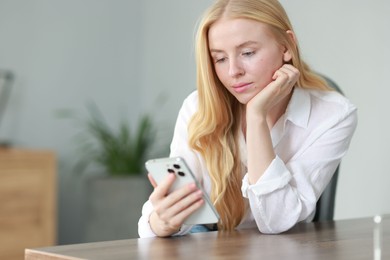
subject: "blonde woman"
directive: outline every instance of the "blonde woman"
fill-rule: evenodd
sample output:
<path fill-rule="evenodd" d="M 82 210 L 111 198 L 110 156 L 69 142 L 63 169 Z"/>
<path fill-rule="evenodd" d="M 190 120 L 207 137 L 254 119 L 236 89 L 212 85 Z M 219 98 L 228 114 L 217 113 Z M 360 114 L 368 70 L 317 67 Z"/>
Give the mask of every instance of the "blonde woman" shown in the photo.
<path fill-rule="evenodd" d="M 321 77 L 315 74 L 301 59 L 295 34 L 285 11 L 277 0 L 217 0 L 205 13 L 199 25 L 196 42 L 197 89 L 186 98 L 179 113 L 171 146 L 171 156 L 183 157 L 201 182 L 221 217 L 217 227 L 218 231 L 248 228 L 256 228 L 263 233 L 279 233 L 289 229 L 299 222 L 312 220 L 315 212 L 316 203 L 346 152 L 357 124 L 356 107 L 336 91 L 332 91 Z M 175 176 L 171 174 L 158 186 L 150 179 L 155 188 L 149 199 L 144 205 L 139 223 L 139 237 L 183 235 L 191 231 L 194 227 L 183 225 L 184 220 L 204 203 L 200 192 L 193 184 L 169 194 L 168 189 L 175 180 Z"/>

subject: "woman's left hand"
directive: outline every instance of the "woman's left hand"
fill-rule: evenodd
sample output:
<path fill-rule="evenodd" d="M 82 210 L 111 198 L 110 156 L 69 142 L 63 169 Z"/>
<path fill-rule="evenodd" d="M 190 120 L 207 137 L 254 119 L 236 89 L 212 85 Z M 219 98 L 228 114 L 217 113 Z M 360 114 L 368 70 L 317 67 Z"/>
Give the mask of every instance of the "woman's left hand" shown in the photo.
<path fill-rule="evenodd" d="M 290 94 L 299 77 L 299 71 L 293 66 L 289 64 L 285 64 L 275 72 L 272 78 L 273 81 L 268 84 L 267 86 L 248 102 L 247 107 L 247 112 L 252 111 L 265 117 L 266 117 L 269 110 Z"/>

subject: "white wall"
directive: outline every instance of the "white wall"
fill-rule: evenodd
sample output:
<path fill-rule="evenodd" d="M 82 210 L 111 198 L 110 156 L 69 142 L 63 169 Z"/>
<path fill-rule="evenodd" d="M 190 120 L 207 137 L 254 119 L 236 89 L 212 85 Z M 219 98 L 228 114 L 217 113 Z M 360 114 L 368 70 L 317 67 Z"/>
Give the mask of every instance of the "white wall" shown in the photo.
<path fill-rule="evenodd" d="M 144 65 L 142 73 L 142 83 L 145 97 L 150 97 L 145 100 L 147 107 L 155 107 L 155 96 L 163 95 L 165 100 L 158 110 L 161 122 L 172 126 L 175 122 L 178 111 L 184 98 L 192 91 L 196 89 L 193 44 L 196 23 L 200 15 L 203 11 L 213 0 L 199 0 L 193 1 L 171 0 L 167 1 L 147 0 L 145 4 L 144 22 L 145 34 L 143 41 L 143 59 Z"/>
<path fill-rule="evenodd" d="M 71 176 L 71 166 L 76 157 L 71 139 L 77 130 L 73 125 L 55 118 L 54 111 L 60 108 L 73 108 L 83 112 L 86 100 L 95 100 L 111 124 L 115 124 L 121 117 L 127 117 L 133 123 L 141 112 L 152 110 L 156 112 L 156 119 L 169 134 L 172 129 L 179 108 L 184 97 L 195 88 L 195 74 L 193 61 L 193 32 L 198 16 L 212 0 L 183 1 L 179 0 L 160 1 L 156 0 L 34 0 L 0 0 L 0 68 L 13 70 L 16 80 L 6 115 L 0 127 L 0 139 L 6 139 L 21 147 L 48 148 L 57 151 L 59 158 L 59 214 L 59 243 L 76 243 L 82 241 L 82 185 Z M 290 1 L 282 0 L 298 35 L 303 55 L 315 69 L 330 76 L 341 86 L 345 93 L 359 108 L 359 125 L 348 154 L 342 163 L 336 202 L 336 215 L 338 219 L 371 215 L 383 212 L 390 212 L 390 204 L 384 199 L 390 196 L 390 177 L 386 167 L 389 124 L 385 106 L 390 90 L 386 75 L 389 70 L 390 50 L 384 46 L 390 46 L 389 23 L 390 3 L 383 0 L 364 1 L 348 0 L 309 1 L 299 0 Z M 157 97 L 163 93 L 166 98 L 166 103 L 159 103 Z"/>
<path fill-rule="evenodd" d="M 83 220 L 83 204 L 82 183 L 79 178 L 72 174 L 73 166 L 79 154 L 75 154 L 76 143 L 72 139 L 78 130 L 71 122 L 58 119 L 54 114 L 57 109 L 70 108 L 84 113 L 86 101 L 95 101 L 106 116 L 108 122 L 115 124 L 120 118 L 125 117 L 134 122 L 137 115 L 146 109 L 143 100 L 147 98 L 142 93 L 141 79 L 143 55 L 142 47 L 144 30 L 142 21 L 144 12 L 143 1 L 73 0 L 62 1 L 58 0 L 0 0 L 0 68 L 13 70 L 16 78 L 6 115 L 0 129 L 0 138 L 10 140 L 15 146 L 43 149 L 53 149 L 58 153 L 59 193 L 59 243 L 74 243 L 82 240 Z"/>

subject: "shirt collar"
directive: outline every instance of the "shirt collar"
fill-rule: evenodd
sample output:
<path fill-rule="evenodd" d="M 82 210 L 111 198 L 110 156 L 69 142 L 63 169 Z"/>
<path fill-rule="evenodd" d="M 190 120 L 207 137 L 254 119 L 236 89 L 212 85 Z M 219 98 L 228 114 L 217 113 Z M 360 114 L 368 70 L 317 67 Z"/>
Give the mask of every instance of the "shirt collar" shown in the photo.
<path fill-rule="evenodd" d="M 307 127 L 310 115 L 311 108 L 311 104 L 310 97 L 309 93 L 303 89 L 298 87 L 294 87 L 293 94 L 287 107 L 285 115 L 285 119 L 290 121 L 294 124 L 303 128 Z"/>

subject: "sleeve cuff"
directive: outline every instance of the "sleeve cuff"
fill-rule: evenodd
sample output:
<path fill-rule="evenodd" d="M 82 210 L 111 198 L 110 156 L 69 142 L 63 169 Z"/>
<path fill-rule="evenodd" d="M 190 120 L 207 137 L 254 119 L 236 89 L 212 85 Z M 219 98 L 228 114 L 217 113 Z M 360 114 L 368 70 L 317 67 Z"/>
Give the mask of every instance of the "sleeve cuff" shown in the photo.
<path fill-rule="evenodd" d="M 248 178 L 248 173 L 246 173 L 243 179 L 241 188 L 243 197 L 248 198 L 248 192 L 253 192 L 257 196 L 265 195 L 283 187 L 288 184 L 292 177 L 284 162 L 277 156 L 276 156 L 262 176 L 258 180 L 255 184 L 250 185 Z"/>
<path fill-rule="evenodd" d="M 143 205 L 142 211 L 142 215 L 138 223 L 138 231 L 140 238 L 151 237 L 155 237 L 156 235 L 152 230 L 149 223 L 149 218 L 153 210 L 153 207 L 149 200 Z"/>

